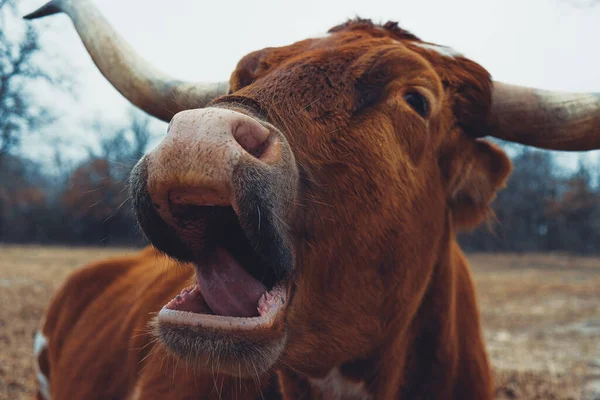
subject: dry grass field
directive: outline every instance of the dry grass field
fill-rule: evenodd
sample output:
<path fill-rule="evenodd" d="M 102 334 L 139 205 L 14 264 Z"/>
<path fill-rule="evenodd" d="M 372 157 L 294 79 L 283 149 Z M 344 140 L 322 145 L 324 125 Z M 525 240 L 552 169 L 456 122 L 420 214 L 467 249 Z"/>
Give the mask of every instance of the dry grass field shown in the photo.
<path fill-rule="evenodd" d="M 488 347 L 495 370 L 497 384 L 496 399 L 600 399 L 600 259 L 552 255 L 475 254 L 469 257 L 474 271 Z M 70 271 L 88 262 L 132 250 L 116 249 L 106 250 L 98 249 L 0 246 L 0 399 L 31 398 L 34 391 L 32 350 L 33 336 L 45 308 L 53 293 Z"/>

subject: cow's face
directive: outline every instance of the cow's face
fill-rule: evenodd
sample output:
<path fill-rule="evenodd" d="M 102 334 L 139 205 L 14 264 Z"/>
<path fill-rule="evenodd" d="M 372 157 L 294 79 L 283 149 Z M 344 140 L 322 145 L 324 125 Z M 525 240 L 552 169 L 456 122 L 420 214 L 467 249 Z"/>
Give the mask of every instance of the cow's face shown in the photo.
<path fill-rule="evenodd" d="M 253 53 L 241 60 L 230 81 L 231 93 L 214 101 L 209 108 L 182 112 L 173 117 L 166 140 L 137 165 L 132 181 L 135 210 L 145 232 L 156 247 L 179 260 L 192 262 L 199 278 L 163 309 L 157 319 L 157 333 L 166 346 L 185 358 L 231 374 L 247 376 L 281 364 L 306 373 L 322 373 L 334 365 L 374 354 L 390 334 L 405 329 L 416 313 L 435 264 L 452 238 L 454 226 L 472 226 L 486 216 L 489 202 L 511 168 L 506 155 L 491 145 L 473 138 L 484 130 L 491 100 L 489 75 L 480 66 L 443 48 L 423 44 L 391 23 L 382 28 L 360 20 L 333 29 L 329 36 Z"/>

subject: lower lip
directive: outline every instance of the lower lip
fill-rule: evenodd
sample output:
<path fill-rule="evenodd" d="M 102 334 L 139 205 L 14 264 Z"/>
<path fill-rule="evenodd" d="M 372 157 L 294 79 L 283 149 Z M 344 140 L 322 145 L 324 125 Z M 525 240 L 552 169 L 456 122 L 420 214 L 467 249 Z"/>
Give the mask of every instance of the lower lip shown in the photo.
<path fill-rule="evenodd" d="M 288 301 L 288 290 L 285 289 L 287 285 L 282 283 L 278 285 L 268 293 L 268 298 L 259 300 L 259 307 L 261 315 L 257 317 L 231 317 L 196 313 L 174 310 L 163 307 L 158 315 L 158 322 L 200 328 L 205 328 L 218 329 L 224 331 L 238 331 L 242 330 L 247 331 L 262 328 L 267 328 L 273 325 L 277 317 L 285 308 Z"/>

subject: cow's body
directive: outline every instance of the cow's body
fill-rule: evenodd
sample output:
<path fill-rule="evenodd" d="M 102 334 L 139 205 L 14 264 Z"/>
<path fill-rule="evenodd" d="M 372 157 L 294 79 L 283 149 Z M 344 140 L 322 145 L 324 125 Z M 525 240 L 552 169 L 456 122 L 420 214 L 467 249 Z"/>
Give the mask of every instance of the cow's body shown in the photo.
<path fill-rule="evenodd" d="M 283 390 L 286 399 L 307 398 L 342 399 L 369 398 L 366 385 L 375 385 L 395 391 L 402 385 L 403 398 L 414 398 L 413 393 L 426 391 L 428 398 L 481 399 L 491 397 L 492 383 L 489 379 L 489 367 L 479 328 L 477 309 L 468 266 L 459 248 L 453 244 L 438 265 L 437 271 L 429 285 L 427 301 L 423 306 L 428 312 L 419 316 L 405 336 L 386 351 L 388 359 L 376 366 L 366 360 L 341 366 L 316 379 L 307 379 L 289 372 L 276 375 L 275 371 L 253 379 L 241 379 L 198 370 L 166 352 L 154 338 L 149 324 L 153 316 L 172 298 L 193 280 L 193 270 L 180 265 L 150 248 L 133 255 L 110 259 L 83 267 L 69 277 L 49 306 L 41 332 L 45 343 L 40 346 L 37 360 L 42 386 L 47 379 L 48 393 L 39 395 L 41 399 L 157 399 L 279 399 Z M 424 349 L 430 358 L 418 359 L 412 354 L 421 354 Z M 362 378 L 366 370 L 375 375 L 366 380 Z M 471 384 L 476 380 L 482 381 L 476 388 Z M 398 380 L 410 382 L 409 386 Z"/>

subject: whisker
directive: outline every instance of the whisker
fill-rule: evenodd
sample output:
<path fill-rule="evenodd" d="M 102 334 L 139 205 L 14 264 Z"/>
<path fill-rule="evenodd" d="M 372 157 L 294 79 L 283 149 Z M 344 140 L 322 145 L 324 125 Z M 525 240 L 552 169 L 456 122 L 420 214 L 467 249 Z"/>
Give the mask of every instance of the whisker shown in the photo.
<path fill-rule="evenodd" d="M 105 223 L 106 222 L 116 215 L 125 203 L 131 199 L 131 197 L 129 196 L 118 206 L 117 207 L 114 212 L 101 222 Z"/>

